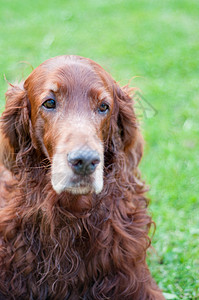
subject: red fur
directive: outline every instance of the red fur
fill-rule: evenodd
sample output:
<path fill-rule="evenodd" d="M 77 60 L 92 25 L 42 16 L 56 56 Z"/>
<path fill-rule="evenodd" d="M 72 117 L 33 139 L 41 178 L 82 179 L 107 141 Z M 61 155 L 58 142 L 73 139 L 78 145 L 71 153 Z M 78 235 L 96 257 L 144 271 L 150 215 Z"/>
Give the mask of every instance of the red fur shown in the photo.
<path fill-rule="evenodd" d="M 142 140 L 134 112 L 132 98 L 127 88 L 121 89 L 107 72 L 91 60 L 72 56 L 51 59 L 36 69 L 25 82 L 23 87 L 11 86 L 6 95 L 6 107 L 1 119 L 1 142 L 0 158 L 6 169 L 0 166 L 0 198 L 1 202 L 0 221 L 0 299 L 40 300 L 73 299 L 95 300 L 165 299 L 156 285 L 151 276 L 145 261 L 147 249 L 151 242 L 148 234 L 152 221 L 147 212 L 148 201 L 145 196 L 146 188 L 140 177 L 137 167 L 142 155 Z M 43 92 L 48 78 L 58 80 L 58 88 L 62 88 L 62 99 L 67 93 L 67 100 L 74 96 L 69 108 L 75 110 L 74 101 L 84 101 L 88 112 L 95 106 L 97 100 L 94 94 L 100 81 L 100 92 L 107 91 L 111 96 L 111 113 L 103 118 L 96 114 L 95 125 L 98 138 L 104 146 L 104 181 L 103 190 L 98 194 L 75 195 L 65 191 L 58 195 L 51 186 L 51 166 L 55 143 L 64 134 L 59 124 L 61 117 L 50 123 L 39 116 L 37 100 Z M 85 95 L 84 86 L 89 86 L 92 92 L 90 97 Z M 86 114 L 82 104 L 82 112 L 81 117 L 86 120 Z M 75 131 L 72 136 L 76 139 Z M 67 88 L 64 93 L 65 83 Z M 49 155 L 44 150 L 44 145 Z M 78 85 L 74 84 L 77 79 Z"/>

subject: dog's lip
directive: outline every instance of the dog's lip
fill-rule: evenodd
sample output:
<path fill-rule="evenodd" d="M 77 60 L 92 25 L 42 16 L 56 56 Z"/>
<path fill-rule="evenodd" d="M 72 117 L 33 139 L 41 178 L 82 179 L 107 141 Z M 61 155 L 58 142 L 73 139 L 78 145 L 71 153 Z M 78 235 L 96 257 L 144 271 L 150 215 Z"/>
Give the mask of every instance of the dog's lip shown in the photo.
<path fill-rule="evenodd" d="M 87 191 L 79 192 L 79 189 L 78 192 L 72 188 L 69 188 L 65 190 L 61 193 L 68 193 L 78 196 L 79 195 L 80 196 L 84 196 L 89 195 L 93 193 L 93 190 L 91 189 L 85 190 Z"/>
<path fill-rule="evenodd" d="M 77 175 L 73 176 L 70 180 L 70 183 L 73 185 L 77 185 L 79 186 L 92 184 L 92 180 L 90 176 L 86 175 L 85 176 L 81 175 Z"/>

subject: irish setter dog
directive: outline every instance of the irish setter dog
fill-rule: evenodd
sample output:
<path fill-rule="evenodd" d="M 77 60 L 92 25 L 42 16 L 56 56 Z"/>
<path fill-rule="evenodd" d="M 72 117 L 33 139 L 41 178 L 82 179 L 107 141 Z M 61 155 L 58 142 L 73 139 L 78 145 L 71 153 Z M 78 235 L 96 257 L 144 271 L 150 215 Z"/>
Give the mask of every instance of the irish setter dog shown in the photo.
<path fill-rule="evenodd" d="M 133 108 L 132 98 L 128 87 L 121 88 L 104 69 L 90 59 L 76 56 L 60 56 L 48 60 L 35 69 L 22 85 L 11 85 L 6 94 L 6 106 L 1 118 L 0 145 L 0 208 L 0 299 L 35 300 L 101 300 L 164 299 L 163 295 L 152 278 L 146 263 L 146 250 L 150 246 L 149 229 L 152 222 L 151 218 L 147 213 L 147 200 L 144 194 L 146 190 L 137 167 L 142 155 L 142 138 Z"/>

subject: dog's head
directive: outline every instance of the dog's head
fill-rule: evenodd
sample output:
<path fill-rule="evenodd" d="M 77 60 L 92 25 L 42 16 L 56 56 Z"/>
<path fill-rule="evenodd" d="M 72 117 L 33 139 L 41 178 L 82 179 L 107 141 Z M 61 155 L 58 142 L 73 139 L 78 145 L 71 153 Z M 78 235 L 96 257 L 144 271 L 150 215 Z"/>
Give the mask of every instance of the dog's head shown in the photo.
<path fill-rule="evenodd" d="M 12 170 L 21 155 L 28 156 L 30 147 L 34 149 L 34 160 L 47 160 L 51 167 L 51 180 L 53 189 L 58 193 L 66 191 L 76 194 L 86 194 L 91 192 L 100 193 L 103 188 L 104 165 L 114 164 L 114 157 L 118 151 L 122 151 L 126 157 L 134 157 L 133 163 L 136 168 L 142 154 L 142 145 L 133 108 L 132 100 L 127 90 L 119 86 L 105 70 L 92 60 L 76 56 L 60 56 L 48 60 L 35 69 L 26 80 L 22 86 L 11 86 L 6 95 L 6 107 L 1 119 L 1 137 L 2 141 L 0 159 L 6 166 Z"/>

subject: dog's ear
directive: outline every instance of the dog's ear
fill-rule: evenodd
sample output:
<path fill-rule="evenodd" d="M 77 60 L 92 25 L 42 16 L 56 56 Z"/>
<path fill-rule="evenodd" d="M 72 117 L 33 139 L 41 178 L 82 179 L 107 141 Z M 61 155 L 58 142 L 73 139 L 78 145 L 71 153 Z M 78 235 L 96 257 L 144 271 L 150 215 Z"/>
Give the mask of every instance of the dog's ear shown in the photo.
<path fill-rule="evenodd" d="M 17 154 L 21 150 L 26 148 L 30 140 L 29 127 L 29 109 L 27 96 L 25 90 L 19 86 L 14 85 L 10 85 L 10 87 L 6 93 L 6 102 L 5 109 L 1 117 L 0 130 L 1 149 L 0 156 L 1 161 L 6 167 L 11 168 L 8 164 L 12 164 L 11 160 L 14 160 Z"/>
<path fill-rule="evenodd" d="M 143 139 L 141 135 L 137 119 L 134 111 L 133 104 L 134 106 L 133 100 L 133 96 L 134 90 L 125 85 L 122 89 L 118 84 L 115 84 L 114 91 L 114 101 L 116 105 L 116 109 L 117 111 L 115 115 L 117 115 L 117 131 L 118 131 L 121 143 L 121 147 L 122 147 L 127 156 L 133 155 L 134 161 L 134 165 L 136 168 L 140 161 L 143 153 Z"/>

